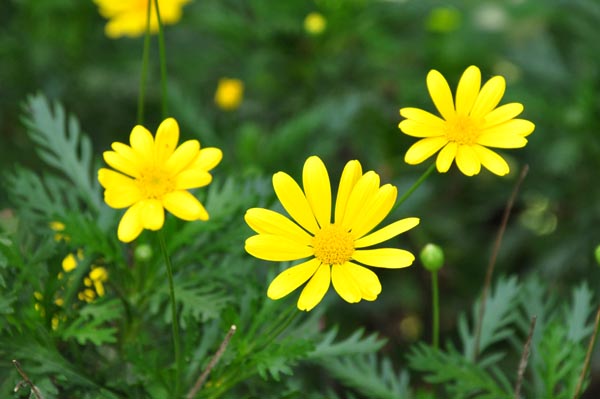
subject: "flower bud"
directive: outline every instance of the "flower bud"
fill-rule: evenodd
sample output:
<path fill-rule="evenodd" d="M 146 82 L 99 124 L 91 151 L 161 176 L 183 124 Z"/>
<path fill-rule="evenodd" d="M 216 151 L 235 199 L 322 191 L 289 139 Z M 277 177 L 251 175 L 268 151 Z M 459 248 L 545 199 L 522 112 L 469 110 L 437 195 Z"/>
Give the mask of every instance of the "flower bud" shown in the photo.
<path fill-rule="evenodd" d="M 153 255 L 153 251 L 151 246 L 147 244 L 141 244 L 136 247 L 134 253 L 134 258 L 138 261 L 143 262 L 147 261 L 151 259 Z"/>
<path fill-rule="evenodd" d="M 598 245 L 595 249 L 594 253 L 596 261 L 600 266 L 600 245 Z"/>
<path fill-rule="evenodd" d="M 444 262 L 444 253 L 441 247 L 431 243 L 429 243 L 424 246 L 419 255 L 419 258 L 424 267 L 428 270 L 433 272 L 439 270 L 443 266 Z"/>

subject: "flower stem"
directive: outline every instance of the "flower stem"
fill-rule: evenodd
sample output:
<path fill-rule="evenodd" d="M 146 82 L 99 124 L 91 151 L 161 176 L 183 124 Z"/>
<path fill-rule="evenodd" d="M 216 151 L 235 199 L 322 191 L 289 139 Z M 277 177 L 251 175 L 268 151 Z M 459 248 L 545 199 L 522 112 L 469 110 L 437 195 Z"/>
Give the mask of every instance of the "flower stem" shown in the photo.
<path fill-rule="evenodd" d="M 162 111 L 162 115 L 163 119 L 168 118 L 168 103 L 166 63 L 166 55 L 164 37 L 164 33 L 163 26 L 159 10 L 158 0 L 154 0 L 158 25 L 159 54 L 160 62 L 161 84 L 161 89 L 162 93 L 161 97 Z"/>
<path fill-rule="evenodd" d="M 138 96 L 137 117 L 137 124 L 142 125 L 144 121 L 144 107 L 145 89 L 149 55 L 150 31 L 151 0 L 148 0 L 147 8 L 146 25 L 146 29 L 144 39 L 142 59 L 142 63 L 140 79 L 140 84 Z"/>
<path fill-rule="evenodd" d="M 435 169 L 435 162 L 430 165 L 430 166 L 419 178 L 397 201 L 392 211 L 392 212 L 396 209 L 415 191 L 429 176 Z"/>
<path fill-rule="evenodd" d="M 433 331 L 432 344 L 435 349 L 439 349 L 439 299 L 438 278 L 438 274 L 437 270 L 433 270 L 435 271 L 431 271 L 431 278 L 432 300 L 433 319 L 432 322 L 433 326 Z"/>
<path fill-rule="evenodd" d="M 178 397 L 180 390 L 180 379 L 182 367 L 182 361 L 180 347 L 180 340 L 178 320 L 177 304 L 175 294 L 173 279 L 173 274 L 171 261 L 167 251 L 166 243 L 162 231 L 158 231 L 158 236 L 160 245 L 164 258 L 167 271 L 171 306 L 172 320 L 172 333 L 175 361 L 175 384 L 174 397 Z"/>

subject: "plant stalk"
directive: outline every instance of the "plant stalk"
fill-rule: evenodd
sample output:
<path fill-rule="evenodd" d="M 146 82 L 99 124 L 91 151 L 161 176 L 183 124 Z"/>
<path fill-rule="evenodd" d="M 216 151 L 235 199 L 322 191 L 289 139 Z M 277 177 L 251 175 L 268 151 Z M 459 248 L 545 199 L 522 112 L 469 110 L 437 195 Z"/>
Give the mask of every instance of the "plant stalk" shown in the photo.
<path fill-rule="evenodd" d="M 142 64 L 140 78 L 140 84 L 138 96 L 137 117 L 137 124 L 142 125 L 144 121 L 144 102 L 145 96 L 146 80 L 148 65 L 149 54 L 150 32 L 151 0 L 148 0 L 147 6 L 146 25 L 146 29 L 144 39 L 142 59 Z"/>
<path fill-rule="evenodd" d="M 166 56 L 164 36 L 164 31 L 161 16 L 160 16 L 158 0 L 154 0 L 158 25 L 159 56 L 160 60 L 161 88 L 161 96 L 162 114 L 163 120 L 169 116 L 168 109 L 167 75 L 166 68 Z"/>
<path fill-rule="evenodd" d="M 435 349 L 439 349 L 439 299 L 438 276 L 438 271 L 431 271 L 431 278 L 432 300 L 433 318 L 432 322 L 433 326 L 433 331 L 432 344 Z"/>

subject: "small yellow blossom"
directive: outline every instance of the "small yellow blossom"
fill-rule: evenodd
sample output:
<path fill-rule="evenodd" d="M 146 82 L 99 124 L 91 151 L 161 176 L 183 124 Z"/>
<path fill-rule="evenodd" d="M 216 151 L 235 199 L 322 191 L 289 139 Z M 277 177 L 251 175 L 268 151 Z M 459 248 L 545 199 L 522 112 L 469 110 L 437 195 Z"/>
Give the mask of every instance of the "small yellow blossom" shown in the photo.
<path fill-rule="evenodd" d="M 323 15 L 317 12 L 311 12 L 305 17 L 304 22 L 304 28 L 307 33 L 314 35 L 319 35 L 325 31 L 327 22 Z"/>
<path fill-rule="evenodd" d="M 144 35 L 146 31 L 148 4 L 151 4 L 150 31 L 153 35 L 158 32 L 158 21 L 156 14 L 155 0 L 94 0 L 99 9 L 99 13 L 105 18 L 109 20 L 105 27 L 105 34 L 110 38 L 118 38 L 123 36 L 134 37 L 138 37 Z M 160 0 L 159 7 L 162 25 L 168 25 L 175 24 L 180 21 L 182 14 L 182 7 L 191 0 Z"/>
<path fill-rule="evenodd" d="M 187 221 L 208 220 L 209 216 L 204 207 L 188 190 L 208 185 L 213 180 L 210 171 L 222 160 L 222 151 L 217 148 L 200 148 L 199 140 L 187 140 L 178 147 L 179 135 L 179 125 L 175 119 L 167 118 L 160 124 L 155 139 L 148 130 L 140 125 L 134 127 L 130 136 L 130 145 L 117 142 L 112 144 L 113 151 L 107 151 L 103 153 L 105 162 L 114 169 L 101 168 L 98 173 L 98 180 L 105 190 L 104 199 L 107 205 L 115 209 L 128 208 L 118 226 L 118 239 L 124 242 L 130 242 L 137 238 L 144 229 L 159 230 L 163 226 L 165 209 L 177 217 Z"/>
<path fill-rule="evenodd" d="M 214 100 L 216 105 L 223 110 L 230 111 L 237 109 L 241 103 L 243 98 L 244 86 L 243 82 L 239 79 L 225 78 L 221 78 L 218 83 L 218 86 L 215 93 Z"/>
<path fill-rule="evenodd" d="M 258 258 L 271 261 L 290 261 L 303 259 L 303 262 L 284 271 L 271 282 L 266 295 L 273 300 L 282 298 L 306 283 L 297 303 L 298 309 L 309 311 L 321 301 L 332 283 L 335 290 L 346 302 L 355 303 L 363 300 L 374 301 L 381 291 L 381 284 L 376 274 L 365 266 L 388 268 L 402 268 L 412 264 L 415 257 L 409 251 L 393 248 L 366 249 L 390 239 L 414 227 L 420 222 L 415 217 L 399 220 L 373 232 L 374 228 L 379 225 L 392 209 L 397 197 L 397 188 L 389 184 L 380 186 L 380 178 L 375 172 L 369 171 L 363 174 L 361 164 L 356 160 L 348 162 L 342 172 L 333 215 L 331 187 L 327 169 L 319 157 L 311 156 L 305 162 L 303 172 L 303 189 L 285 172 L 277 172 L 273 177 L 273 184 L 277 197 L 291 218 L 267 209 L 253 208 L 246 212 L 245 221 L 258 234 L 246 239 L 245 251 Z"/>
<path fill-rule="evenodd" d="M 82 291 L 78 293 L 78 299 L 85 302 L 89 303 L 93 302 L 96 297 L 96 295 L 95 291 L 89 288 L 87 288 Z"/>
<path fill-rule="evenodd" d="M 93 267 L 89 275 L 89 279 L 90 278 L 99 297 L 104 296 L 105 290 L 103 284 L 105 282 L 108 280 L 108 274 L 107 270 L 103 267 Z"/>
<path fill-rule="evenodd" d="M 523 110 L 523 105 L 519 103 L 510 103 L 497 107 L 504 93 L 506 84 L 503 76 L 494 76 L 481 87 L 481 71 L 475 66 L 469 66 L 460 79 L 454 101 L 449 85 L 443 76 L 436 70 L 430 71 L 427 77 L 427 86 L 432 99 L 442 118 L 417 108 L 402 108 L 399 114 L 405 118 L 398 126 L 405 134 L 422 139 L 410 147 L 405 156 L 405 162 L 412 165 L 421 163 L 439 151 L 436 162 L 437 170 L 441 173 L 447 172 L 454 160 L 462 173 L 468 176 L 479 174 L 482 165 L 496 175 L 506 175 L 509 171 L 509 166 L 501 156 L 488 148 L 523 148 L 527 143 L 526 137 L 534 131 L 535 126 L 532 122 L 522 119 L 515 119 Z"/>
<path fill-rule="evenodd" d="M 49 228 L 55 232 L 54 239 L 56 242 L 63 241 L 67 242 L 71 239 L 70 238 L 69 236 L 62 233 L 65 230 L 66 226 L 61 222 L 57 221 L 53 221 L 49 223 Z"/>

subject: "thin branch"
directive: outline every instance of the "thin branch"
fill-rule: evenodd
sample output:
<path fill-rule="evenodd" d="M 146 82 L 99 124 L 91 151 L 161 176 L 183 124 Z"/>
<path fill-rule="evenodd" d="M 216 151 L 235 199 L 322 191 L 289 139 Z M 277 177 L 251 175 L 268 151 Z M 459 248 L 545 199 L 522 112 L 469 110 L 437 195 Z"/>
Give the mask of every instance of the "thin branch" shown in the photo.
<path fill-rule="evenodd" d="M 479 353 L 480 338 L 487 297 L 491 284 L 494 269 L 501 244 L 507 225 L 510 214 L 521 185 L 525 178 L 529 169 L 528 165 L 525 165 L 522 170 L 506 205 L 500 227 L 499 228 L 490 259 L 487 269 L 484 286 L 481 299 L 475 335 L 474 350 L 474 360 L 476 359 Z"/>
<path fill-rule="evenodd" d="M 17 360 L 12 360 L 13 364 L 23 379 L 24 380 L 20 382 L 15 386 L 14 392 L 16 392 L 24 385 L 28 385 L 30 388 L 32 393 L 35 395 L 36 399 L 43 399 L 42 395 L 38 388 L 35 386 L 21 367 L 21 366 Z"/>
<path fill-rule="evenodd" d="M 206 368 L 196 381 L 192 389 L 191 389 L 186 397 L 188 399 L 193 399 L 200 389 L 208 377 L 209 373 L 214 367 L 220 359 L 224 353 L 233 335 L 236 331 L 237 327 L 233 324 L 230 329 L 221 344 L 219 348 L 211 360 Z"/>
<path fill-rule="evenodd" d="M 531 321 L 529 332 L 523 348 L 522 355 L 519 363 L 517 379 L 514 398 L 519 399 L 522 382 L 525 370 L 527 366 L 530 353 L 530 349 L 534 330 L 536 324 L 537 316 L 533 315 Z"/>
<path fill-rule="evenodd" d="M 594 329 L 590 339 L 586 356 L 584 362 L 583 368 L 574 394 L 572 399 L 578 399 L 581 393 L 586 374 L 588 370 L 592 352 L 594 348 L 596 340 L 600 322 L 600 307 L 599 305 L 596 315 Z"/>

